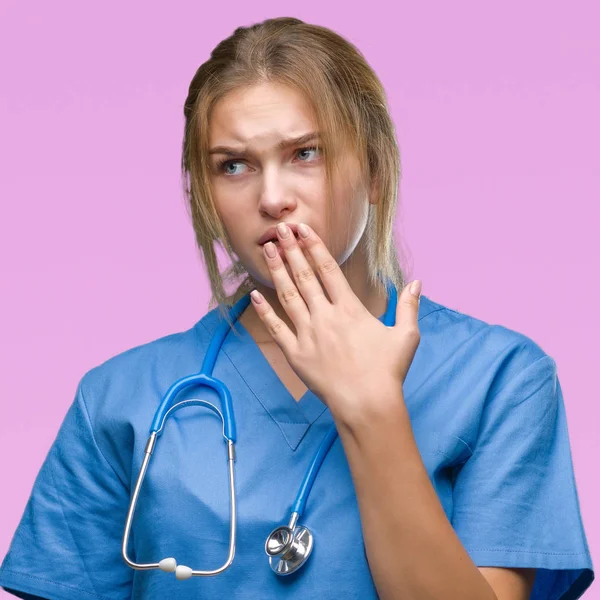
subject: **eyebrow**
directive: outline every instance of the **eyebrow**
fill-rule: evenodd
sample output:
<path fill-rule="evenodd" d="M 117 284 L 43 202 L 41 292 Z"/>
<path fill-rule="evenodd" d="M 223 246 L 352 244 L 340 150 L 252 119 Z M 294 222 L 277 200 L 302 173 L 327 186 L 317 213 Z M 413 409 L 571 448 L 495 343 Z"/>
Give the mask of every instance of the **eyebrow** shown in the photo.
<path fill-rule="evenodd" d="M 296 145 L 304 144 L 320 137 L 320 132 L 311 132 L 298 137 L 284 139 L 277 144 L 276 149 L 284 149 Z M 209 155 L 218 154 L 223 154 L 229 156 L 235 156 L 244 155 L 248 152 L 246 148 L 242 147 L 236 148 L 225 146 L 218 146 L 209 150 Z"/>

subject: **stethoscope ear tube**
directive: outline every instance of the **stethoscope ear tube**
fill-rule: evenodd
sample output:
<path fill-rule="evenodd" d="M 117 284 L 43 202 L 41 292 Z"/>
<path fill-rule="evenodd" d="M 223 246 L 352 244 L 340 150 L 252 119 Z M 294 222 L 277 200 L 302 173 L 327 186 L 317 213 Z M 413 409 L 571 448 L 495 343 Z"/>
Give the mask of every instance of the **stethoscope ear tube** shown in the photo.
<path fill-rule="evenodd" d="M 212 576 L 222 573 L 232 564 L 235 555 L 236 545 L 237 513 L 235 487 L 235 478 L 234 465 L 236 456 L 234 443 L 227 439 L 227 455 L 230 505 L 230 528 L 228 556 L 224 564 L 217 569 L 208 571 L 194 570 L 184 565 L 178 565 L 175 559 L 171 557 L 163 559 L 158 563 L 136 563 L 128 557 L 128 544 L 132 523 L 140 492 L 158 436 L 158 432 L 152 432 L 146 444 L 143 460 L 129 505 L 122 541 L 122 556 L 127 565 L 136 570 L 142 570 L 159 569 L 165 572 L 175 572 L 177 580 L 183 580 L 193 576 Z M 185 401 L 172 408 L 176 410 L 184 404 L 211 404 L 204 401 L 194 400 L 196 401 Z M 216 413 L 223 417 L 216 407 L 210 405 Z"/>
<path fill-rule="evenodd" d="M 236 431 L 231 394 L 225 385 L 211 376 L 219 349 L 229 329 L 228 321 L 224 321 L 219 326 L 209 345 L 200 373 L 181 378 L 172 384 L 163 397 L 152 422 L 143 460 L 129 505 L 122 543 L 122 556 L 127 565 L 138 570 L 158 569 L 168 572 L 175 572 L 177 579 L 182 580 L 194 576 L 212 576 L 221 573 L 232 564 L 235 554 L 237 518 L 234 465 L 236 456 L 235 449 Z M 210 409 L 220 417 L 223 425 L 223 435 L 227 443 L 227 455 L 230 505 L 230 529 L 228 557 L 223 565 L 217 569 L 208 571 L 194 570 L 184 565 L 178 565 L 175 559 L 171 557 L 163 559 L 158 563 L 136 563 L 128 557 L 128 544 L 133 518 L 137 504 L 140 490 L 146 474 L 152 454 L 158 439 L 162 434 L 165 423 L 169 416 L 180 409 L 192 405 L 200 405 Z M 183 389 L 202 384 L 213 389 L 219 394 L 223 413 L 210 402 L 198 399 L 188 399 L 173 405 L 173 400 Z M 231 308 L 230 316 L 234 321 L 248 305 L 250 301 L 250 296 L 245 296 Z"/>

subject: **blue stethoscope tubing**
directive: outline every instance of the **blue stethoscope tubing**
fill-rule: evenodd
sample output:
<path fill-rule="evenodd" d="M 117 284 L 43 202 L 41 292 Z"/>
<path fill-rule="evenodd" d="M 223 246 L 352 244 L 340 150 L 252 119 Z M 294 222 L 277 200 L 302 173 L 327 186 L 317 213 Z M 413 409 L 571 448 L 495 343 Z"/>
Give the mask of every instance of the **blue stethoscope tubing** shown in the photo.
<path fill-rule="evenodd" d="M 189 567 L 176 565 L 175 559 L 171 558 L 163 559 L 160 563 L 138 564 L 128 558 L 127 545 L 133 515 L 142 482 L 157 439 L 162 435 L 166 421 L 171 414 L 183 407 L 193 405 L 200 405 L 210 409 L 221 417 L 223 424 L 223 435 L 229 449 L 230 473 L 230 489 L 232 496 L 232 512 L 235 513 L 235 504 L 233 472 L 233 462 L 235 458 L 236 427 L 231 393 L 225 384 L 212 376 L 213 369 L 225 338 L 230 330 L 229 322 L 223 318 L 212 338 L 204 358 L 200 372 L 177 380 L 168 388 L 154 416 L 150 429 L 150 436 L 146 447 L 144 459 L 130 505 L 123 539 L 122 552 L 125 562 L 134 569 L 146 569 L 159 568 L 164 571 L 175 571 L 178 579 L 186 579 L 193 575 L 214 575 L 223 571 L 232 563 L 235 550 L 235 525 L 232 521 L 230 552 L 227 562 L 220 568 L 212 571 L 193 571 Z M 319 470 L 339 432 L 333 423 L 319 446 L 304 477 L 291 510 L 292 516 L 289 527 L 284 526 L 276 529 L 287 530 L 291 533 L 281 546 L 283 556 L 293 553 L 293 533 L 298 519 L 302 516 L 311 490 Z M 207 386 L 215 390 L 220 398 L 222 412 L 210 402 L 196 399 L 185 400 L 173 405 L 174 398 L 184 389 L 199 385 Z M 397 301 L 397 290 L 389 279 L 386 285 L 388 295 L 386 311 L 380 319 L 387 326 L 394 326 Z M 273 565 L 273 554 L 267 550 L 270 556 L 271 566 L 276 573 L 283 575 L 288 574 L 303 564 L 312 548 L 312 535 L 308 532 L 311 537 L 310 548 L 301 561 L 288 561 L 288 566 L 283 567 L 284 562 L 278 562 L 279 568 Z M 234 324 L 250 302 L 250 295 L 246 294 L 233 305 L 229 312 L 229 320 Z M 235 521 L 235 514 L 231 517 Z"/>

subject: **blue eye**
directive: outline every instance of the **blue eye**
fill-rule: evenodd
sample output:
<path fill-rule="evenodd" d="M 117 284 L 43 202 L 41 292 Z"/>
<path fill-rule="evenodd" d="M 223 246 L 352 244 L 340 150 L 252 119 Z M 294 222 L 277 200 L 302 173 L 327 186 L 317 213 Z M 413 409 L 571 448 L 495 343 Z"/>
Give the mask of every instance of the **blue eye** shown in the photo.
<path fill-rule="evenodd" d="M 298 150 L 298 152 L 313 151 L 319 150 L 315 147 L 308 147 L 306 148 L 302 148 Z M 302 161 L 305 162 L 307 161 Z"/>
<path fill-rule="evenodd" d="M 229 175 L 236 174 L 234 173 L 228 172 L 227 169 L 229 166 L 233 166 L 237 164 L 242 164 L 242 163 L 238 161 L 229 160 L 227 161 L 223 161 L 218 164 L 218 168 L 219 172 L 224 172 Z"/>
<path fill-rule="evenodd" d="M 223 173 L 227 176 L 234 176 L 240 173 L 233 173 L 227 170 L 228 167 L 240 164 L 243 164 L 243 162 L 239 160 L 235 159 L 231 159 L 225 160 L 218 161 L 216 166 L 219 173 Z M 297 154 L 302 152 L 311 151 L 316 151 L 321 149 L 314 146 L 297 149 Z M 313 161 L 307 160 L 301 160 L 301 162 L 311 162 Z"/>

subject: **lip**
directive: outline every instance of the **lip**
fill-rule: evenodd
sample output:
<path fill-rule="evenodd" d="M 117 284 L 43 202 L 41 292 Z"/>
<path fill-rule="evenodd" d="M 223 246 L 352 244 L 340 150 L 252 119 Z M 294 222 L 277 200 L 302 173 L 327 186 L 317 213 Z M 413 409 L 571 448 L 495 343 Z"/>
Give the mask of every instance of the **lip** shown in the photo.
<path fill-rule="evenodd" d="M 258 242 L 259 245 L 262 245 L 271 240 L 278 240 L 277 231 L 275 225 L 267 229 L 259 239 Z M 297 224 L 291 223 L 286 223 L 291 230 L 295 237 L 298 237 Z"/>

